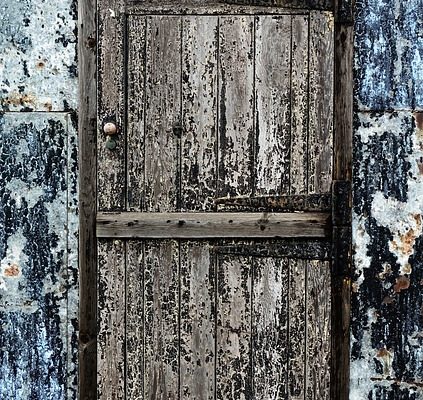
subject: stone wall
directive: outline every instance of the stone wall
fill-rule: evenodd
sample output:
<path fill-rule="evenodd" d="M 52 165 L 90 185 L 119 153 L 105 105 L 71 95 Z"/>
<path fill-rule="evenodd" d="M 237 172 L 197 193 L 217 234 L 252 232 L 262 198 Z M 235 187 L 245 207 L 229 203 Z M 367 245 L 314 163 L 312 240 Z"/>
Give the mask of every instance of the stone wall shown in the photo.
<path fill-rule="evenodd" d="M 14 0 L 0 2 L 0 178 L 0 398 L 22 400 L 77 399 L 77 287 L 78 279 L 77 256 L 77 155 L 76 116 L 77 89 L 76 32 L 76 3 L 71 0 Z"/>
<path fill-rule="evenodd" d="M 423 112 L 423 37 L 422 0 L 357 0 L 355 12 L 355 118 L 354 141 L 354 190 L 353 229 L 355 256 L 355 274 L 353 286 L 351 354 L 351 385 L 350 398 L 354 400 L 375 399 L 423 399 L 423 247 L 422 226 L 423 198 Z"/>

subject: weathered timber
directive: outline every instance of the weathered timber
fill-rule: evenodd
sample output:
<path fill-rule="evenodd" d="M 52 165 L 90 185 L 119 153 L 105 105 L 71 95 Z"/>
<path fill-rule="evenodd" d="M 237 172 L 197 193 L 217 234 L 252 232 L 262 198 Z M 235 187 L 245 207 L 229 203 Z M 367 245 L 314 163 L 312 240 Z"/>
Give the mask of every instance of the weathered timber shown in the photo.
<path fill-rule="evenodd" d="M 288 304 L 289 282 L 288 278 L 289 260 L 285 258 L 254 258 L 253 262 L 252 307 L 252 354 L 254 399 L 286 399 L 288 391 L 288 340 Z"/>
<path fill-rule="evenodd" d="M 147 18 L 138 16 L 129 16 L 127 22 L 128 48 L 126 77 L 127 75 L 127 125 L 127 148 L 126 152 L 127 162 L 127 209 L 134 211 L 141 211 L 144 209 L 145 197 L 144 193 L 145 189 L 145 168 L 146 114 L 146 46 Z"/>
<path fill-rule="evenodd" d="M 96 35 L 95 4 L 93 0 L 78 2 L 78 32 L 79 40 L 78 44 L 79 76 L 79 112 L 78 116 L 79 140 L 79 280 L 80 284 L 79 297 L 79 397 L 89 400 L 97 399 L 96 389 L 97 375 L 97 301 L 96 297 L 97 263 L 95 228 L 96 202 L 96 153 L 97 115 L 96 92 Z"/>
<path fill-rule="evenodd" d="M 144 334 L 145 330 L 144 321 L 144 241 L 126 241 L 126 248 L 125 298 L 125 352 L 125 399 L 144 399 L 144 374 L 145 370 L 144 355 Z"/>
<path fill-rule="evenodd" d="M 238 240 L 231 243 L 218 243 L 213 246 L 213 251 L 219 254 L 250 255 L 256 257 L 284 257 L 292 259 L 306 259 L 332 260 L 332 246 L 330 242 L 325 240 L 301 239 L 293 239 L 261 240 L 248 241 L 244 240 L 241 242 Z"/>
<path fill-rule="evenodd" d="M 101 213 L 97 215 L 97 237 L 134 238 L 192 238 L 255 237 L 259 238 L 274 237 L 326 237 L 328 233 L 330 215 L 326 213 L 131 213 Z"/>
<path fill-rule="evenodd" d="M 245 15 L 284 14 L 308 14 L 311 9 L 317 9 L 330 11 L 333 10 L 332 0 L 323 0 L 320 6 L 313 6 L 311 2 L 299 0 L 279 1 L 235 2 L 225 2 L 211 1 L 207 4 L 200 0 L 172 1 L 164 3 L 159 0 L 155 0 L 147 2 L 139 0 L 128 0 L 126 8 L 127 13 L 132 14 L 172 14 L 191 15 L 195 14 L 208 15 L 220 15 L 224 14 Z M 327 6 L 322 6 L 325 1 Z"/>
<path fill-rule="evenodd" d="M 175 241 L 168 240 L 164 241 L 149 241 L 145 243 L 144 268 L 144 361 L 146 367 L 144 371 L 144 398 L 155 400 L 177 398 L 179 381 L 179 306 L 180 302 L 179 291 L 179 244 Z"/>
<path fill-rule="evenodd" d="M 198 399 L 211 400 L 215 399 L 215 355 L 216 329 L 215 312 L 216 308 L 215 257 L 211 251 L 211 247 L 209 243 L 194 241 L 182 241 L 181 245 L 180 264 L 180 290 L 181 294 L 180 313 L 180 399 Z"/>
<path fill-rule="evenodd" d="M 103 399 L 125 400 L 125 293 L 125 250 L 123 240 L 98 240 L 98 341 L 97 382 L 98 398 Z"/>
<path fill-rule="evenodd" d="M 98 0 L 97 4 L 98 20 L 98 97 L 97 162 L 97 182 L 99 190 L 97 197 L 98 209 L 105 211 L 116 211 L 125 209 L 125 184 L 126 180 L 125 165 L 125 148 L 126 144 L 125 121 L 125 111 L 124 74 L 124 44 L 125 16 L 123 12 L 124 0 Z M 118 128 L 116 138 L 117 146 L 113 151 L 106 148 L 106 137 L 102 129 L 105 122 L 114 122 Z"/>
<path fill-rule="evenodd" d="M 333 156 L 333 115 L 334 41 L 334 22 L 332 13 L 311 12 L 310 16 L 309 83 L 309 127 L 308 150 L 308 193 L 328 192 L 331 188 Z"/>
<path fill-rule="evenodd" d="M 180 138 L 175 134 L 174 129 L 176 125 L 180 125 L 181 97 L 181 18 L 176 16 L 152 16 L 147 18 L 146 49 L 145 125 L 145 171 L 144 192 L 145 210 L 157 212 L 162 211 L 173 211 L 177 209 L 180 183 Z"/>
<path fill-rule="evenodd" d="M 253 153 L 253 133 L 254 75 L 253 61 L 254 49 L 254 18 L 249 16 L 224 16 L 219 18 L 219 103 L 218 125 L 219 140 L 218 196 L 231 196 L 248 195 L 252 193 Z"/>
<path fill-rule="evenodd" d="M 254 192 L 259 195 L 278 194 L 289 194 L 290 178 L 290 141 L 291 137 L 290 124 L 290 117 L 291 101 L 290 97 L 291 79 L 291 16 L 263 16 L 255 18 L 255 52 L 254 56 L 255 66 L 255 183 Z"/>
<path fill-rule="evenodd" d="M 217 299 L 217 329 L 216 346 L 217 350 L 216 359 L 216 390 L 218 399 L 248 399 L 253 398 L 252 389 L 251 336 L 251 318 L 252 306 L 251 302 L 252 288 L 252 262 L 251 257 L 235 256 L 224 256 L 218 257 Z"/>
<path fill-rule="evenodd" d="M 218 34 L 218 17 L 191 16 L 182 18 L 183 29 L 182 46 L 182 74 L 183 78 L 182 89 L 182 132 L 181 145 L 182 149 L 181 172 L 181 210 L 211 211 L 213 204 L 213 199 L 216 195 L 217 177 L 217 109 L 218 105 L 217 86 Z"/>
<path fill-rule="evenodd" d="M 309 104 L 308 93 L 309 85 L 308 87 L 309 43 L 309 16 L 296 15 L 292 17 L 292 28 L 291 51 L 292 56 L 291 67 L 291 89 L 290 93 L 291 107 L 291 114 L 290 167 L 290 195 L 296 195 L 307 193 L 308 159 L 308 110 Z"/>
<path fill-rule="evenodd" d="M 305 399 L 305 394 L 306 348 L 306 293 L 307 283 L 306 279 L 308 260 L 297 260 L 289 259 L 289 283 L 288 302 L 289 306 L 288 321 L 288 400 Z"/>
<path fill-rule="evenodd" d="M 332 210 L 332 193 L 322 193 L 320 194 L 303 195 L 281 196 L 267 196 L 249 197 L 219 198 L 214 201 L 218 211 L 259 211 L 263 212 L 267 211 L 276 212 L 292 212 L 297 211 L 314 212 L 318 211 L 327 212 Z"/>
<path fill-rule="evenodd" d="M 309 261 L 306 270 L 306 370 L 305 398 L 308 400 L 330 399 L 330 384 L 331 332 L 331 276 L 330 265 L 328 262 L 314 261 Z"/>

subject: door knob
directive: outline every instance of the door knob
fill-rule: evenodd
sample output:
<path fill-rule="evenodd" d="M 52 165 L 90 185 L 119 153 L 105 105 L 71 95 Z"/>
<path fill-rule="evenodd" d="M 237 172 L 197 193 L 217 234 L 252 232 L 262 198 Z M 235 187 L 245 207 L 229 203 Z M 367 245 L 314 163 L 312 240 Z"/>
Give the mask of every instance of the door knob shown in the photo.
<path fill-rule="evenodd" d="M 106 122 L 103 126 L 103 131 L 107 138 L 106 143 L 106 145 L 105 143 L 107 149 L 111 150 L 115 149 L 117 144 L 115 136 L 116 136 L 118 129 L 117 130 L 117 125 L 113 122 Z"/>

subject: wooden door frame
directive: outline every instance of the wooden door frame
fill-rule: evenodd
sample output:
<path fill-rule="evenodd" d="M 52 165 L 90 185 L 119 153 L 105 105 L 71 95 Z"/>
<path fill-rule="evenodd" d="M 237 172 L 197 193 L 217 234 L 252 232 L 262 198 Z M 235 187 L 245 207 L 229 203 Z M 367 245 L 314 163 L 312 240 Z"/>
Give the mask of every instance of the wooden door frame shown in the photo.
<path fill-rule="evenodd" d="M 97 168 L 96 161 L 97 113 L 97 0 L 79 0 L 78 5 L 78 52 L 79 74 L 79 234 L 79 301 L 79 399 L 97 400 L 97 262 L 96 239 L 96 186 Z M 333 180 L 348 183 L 339 185 L 341 189 L 336 195 L 344 202 L 348 202 L 349 208 L 342 218 L 334 214 L 334 252 L 332 292 L 332 336 L 331 395 L 332 399 L 347 400 L 349 392 L 349 340 L 351 277 L 351 191 L 343 190 L 351 184 L 352 174 L 353 76 L 353 12 L 354 0 L 334 0 L 335 29 L 334 114 L 334 159 Z"/>

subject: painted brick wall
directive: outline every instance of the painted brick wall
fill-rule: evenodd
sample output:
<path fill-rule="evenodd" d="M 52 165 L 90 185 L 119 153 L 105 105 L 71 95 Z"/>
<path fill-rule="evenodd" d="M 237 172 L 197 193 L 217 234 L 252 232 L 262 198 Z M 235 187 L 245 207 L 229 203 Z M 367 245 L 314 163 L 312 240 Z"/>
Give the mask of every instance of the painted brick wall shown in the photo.
<path fill-rule="evenodd" d="M 423 399 L 423 248 L 422 225 L 423 199 L 423 113 L 418 112 L 423 109 L 423 0 L 357 0 L 355 14 L 355 120 L 354 143 L 354 221 L 353 230 L 355 254 L 355 275 L 353 287 L 351 354 L 352 358 L 350 400 L 376 399 L 405 400 Z"/>
<path fill-rule="evenodd" d="M 77 161 L 76 110 L 77 92 L 76 31 L 76 3 L 71 0 L 13 0 L 0 2 L 0 234 L 0 399 L 35 400 L 77 399 L 77 354 L 76 350 L 77 328 Z"/>

